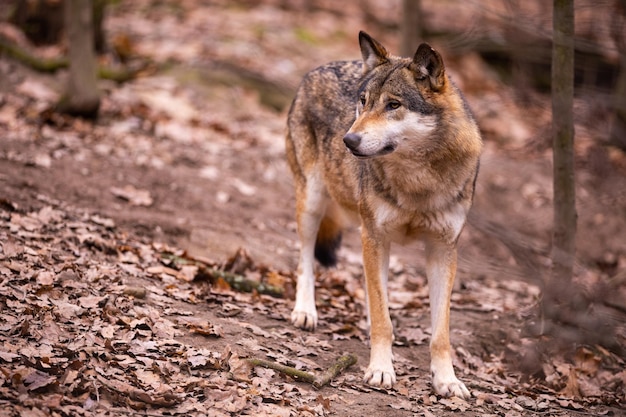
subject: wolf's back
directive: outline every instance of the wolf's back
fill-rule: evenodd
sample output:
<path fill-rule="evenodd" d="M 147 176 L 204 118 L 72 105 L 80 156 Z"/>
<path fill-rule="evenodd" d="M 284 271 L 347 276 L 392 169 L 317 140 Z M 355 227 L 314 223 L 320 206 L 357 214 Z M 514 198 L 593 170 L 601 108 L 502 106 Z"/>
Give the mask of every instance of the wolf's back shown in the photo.
<path fill-rule="evenodd" d="M 347 131 L 354 120 L 358 86 L 363 74 L 363 66 L 361 61 L 342 61 L 331 63 L 317 68 L 305 75 L 299 87 L 289 112 L 288 121 L 288 128 L 293 140 L 318 141 L 327 141 L 338 135 L 342 136 Z M 307 135 L 299 135 L 304 127 L 309 131 Z"/>
<path fill-rule="evenodd" d="M 363 65 L 361 61 L 342 61 L 328 64 L 315 69 L 305 75 L 298 89 L 289 111 L 286 144 L 287 159 L 294 177 L 297 199 L 306 198 L 307 181 L 314 181 L 310 171 L 323 165 L 327 167 L 334 164 L 328 164 L 321 160 L 323 154 L 325 158 L 343 158 L 347 152 L 341 140 L 354 121 L 357 93 L 363 74 Z M 327 213 L 320 223 L 315 246 L 315 256 L 323 266 L 335 266 L 337 259 L 336 252 L 340 246 L 342 226 Z M 322 177 L 316 180 L 323 181 Z"/>

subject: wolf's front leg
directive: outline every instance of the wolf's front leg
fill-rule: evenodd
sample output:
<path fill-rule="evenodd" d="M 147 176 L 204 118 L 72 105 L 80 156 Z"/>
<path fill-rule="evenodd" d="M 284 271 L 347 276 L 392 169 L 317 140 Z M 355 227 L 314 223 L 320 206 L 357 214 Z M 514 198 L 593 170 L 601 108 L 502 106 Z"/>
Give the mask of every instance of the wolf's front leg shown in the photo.
<path fill-rule="evenodd" d="M 426 248 L 427 266 L 427 275 L 429 284 L 432 330 L 432 337 L 430 346 L 432 382 L 435 393 L 445 397 L 455 396 L 466 399 L 472 396 L 466 387 L 456 376 L 453 369 L 449 336 L 450 297 L 455 277 L 457 257 L 456 247 L 438 242 L 427 242 Z"/>
<path fill-rule="evenodd" d="M 296 300 L 294 308 L 291 314 L 291 322 L 298 327 L 307 330 L 315 330 L 318 319 L 315 302 L 315 278 L 313 272 L 313 264 L 312 255 L 309 261 L 307 254 L 301 254 L 298 270 Z"/>
<path fill-rule="evenodd" d="M 314 287 L 314 277 L 306 275 L 298 275 L 297 286 L 296 302 L 291 314 L 291 321 L 295 326 L 303 329 L 312 331 L 316 329 L 318 318 L 315 304 Z"/>
<path fill-rule="evenodd" d="M 370 362 L 365 374 L 365 382 L 373 386 L 389 388 L 397 381 L 393 365 L 392 343 L 393 339 L 393 332 L 391 320 L 389 315 L 387 289 L 387 279 L 389 260 L 389 243 L 382 237 L 374 235 L 363 228 L 362 234 L 363 254 L 363 260 L 365 276 L 369 318 L 370 324 L 370 341 L 371 345 Z"/>
<path fill-rule="evenodd" d="M 315 330 L 318 319 L 315 302 L 314 254 L 316 237 L 326 206 L 326 201 L 323 190 L 323 184 L 319 178 L 311 175 L 305 185 L 297 184 L 296 191 L 296 217 L 301 248 L 297 274 L 297 285 L 295 306 L 291 314 L 291 320 L 294 325 L 305 330 Z"/>

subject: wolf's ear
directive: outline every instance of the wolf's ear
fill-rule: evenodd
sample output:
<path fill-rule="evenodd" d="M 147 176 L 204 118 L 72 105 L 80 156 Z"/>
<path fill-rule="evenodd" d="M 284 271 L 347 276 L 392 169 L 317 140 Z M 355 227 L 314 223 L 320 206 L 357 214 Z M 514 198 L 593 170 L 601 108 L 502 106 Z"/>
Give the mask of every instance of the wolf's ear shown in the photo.
<path fill-rule="evenodd" d="M 388 61 L 388 53 L 384 46 L 363 31 L 359 31 L 359 42 L 362 55 L 365 66 L 365 73 L 380 65 Z"/>
<path fill-rule="evenodd" d="M 439 53 L 426 43 L 422 43 L 418 48 L 410 65 L 410 69 L 414 72 L 418 80 L 428 79 L 430 83 L 431 88 L 436 91 L 440 90 L 443 86 L 445 82 L 445 70 L 442 58 Z"/>

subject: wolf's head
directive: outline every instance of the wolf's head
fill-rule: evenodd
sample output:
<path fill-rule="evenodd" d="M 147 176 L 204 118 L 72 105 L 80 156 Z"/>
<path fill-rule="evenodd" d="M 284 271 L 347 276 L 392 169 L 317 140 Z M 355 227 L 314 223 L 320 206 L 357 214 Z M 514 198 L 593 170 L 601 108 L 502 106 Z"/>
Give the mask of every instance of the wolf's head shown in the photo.
<path fill-rule="evenodd" d="M 405 149 L 415 152 L 428 145 L 439 125 L 443 108 L 451 106 L 446 101 L 450 89 L 443 62 L 439 53 L 425 43 L 421 44 L 412 58 L 401 58 L 390 55 L 384 46 L 364 32 L 359 32 L 359 41 L 363 59 L 364 74 L 358 92 L 358 99 L 356 107 L 356 119 L 344 138 L 345 145 L 356 156 L 362 158 L 376 157 Z"/>

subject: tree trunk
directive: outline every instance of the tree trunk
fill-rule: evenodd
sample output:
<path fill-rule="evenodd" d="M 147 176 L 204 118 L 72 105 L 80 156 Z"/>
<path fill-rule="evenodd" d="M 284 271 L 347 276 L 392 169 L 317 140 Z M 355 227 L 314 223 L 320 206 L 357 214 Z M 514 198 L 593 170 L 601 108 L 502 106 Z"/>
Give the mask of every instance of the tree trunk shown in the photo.
<path fill-rule="evenodd" d="M 571 281 L 573 271 L 577 217 L 575 203 L 574 150 L 573 102 L 574 82 L 574 9 L 573 0 L 554 0 L 554 11 L 553 22 L 554 32 L 552 66 L 552 103 L 554 199 L 554 229 L 552 249 L 553 271 L 553 279 L 564 283 Z"/>
<path fill-rule="evenodd" d="M 571 325 L 576 323 L 577 319 L 576 311 L 584 304 L 581 291 L 572 285 L 577 217 L 575 201 L 574 152 L 573 145 L 574 137 L 573 114 L 574 68 L 574 13 L 573 0 L 554 0 L 552 63 L 552 117 L 553 157 L 554 217 L 552 249 L 552 274 L 545 284 L 542 302 L 542 309 L 544 317 L 551 322 Z"/>
<path fill-rule="evenodd" d="M 65 0 L 65 21 L 69 46 L 69 57 L 70 65 L 67 92 L 58 105 L 60 111 L 84 117 L 95 118 L 99 109 L 100 99 L 97 83 L 97 64 L 94 48 L 93 5 L 92 0 Z"/>
<path fill-rule="evenodd" d="M 402 56 L 408 56 L 412 57 L 415 53 L 419 45 L 422 41 L 423 25 L 421 7 L 421 0 L 403 0 L 402 5 L 401 28 L 401 43 L 400 52 Z"/>
<path fill-rule="evenodd" d="M 611 34 L 614 41 L 620 54 L 620 73 L 616 84 L 613 102 L 614 112 L 614 119 L 611 128 L 609 143 L 614 146 L 618 147 L 626 152 L 626 53 L 623 48 L 626 48 L 626 0 L 615 0 L 612 11 Z"/>

